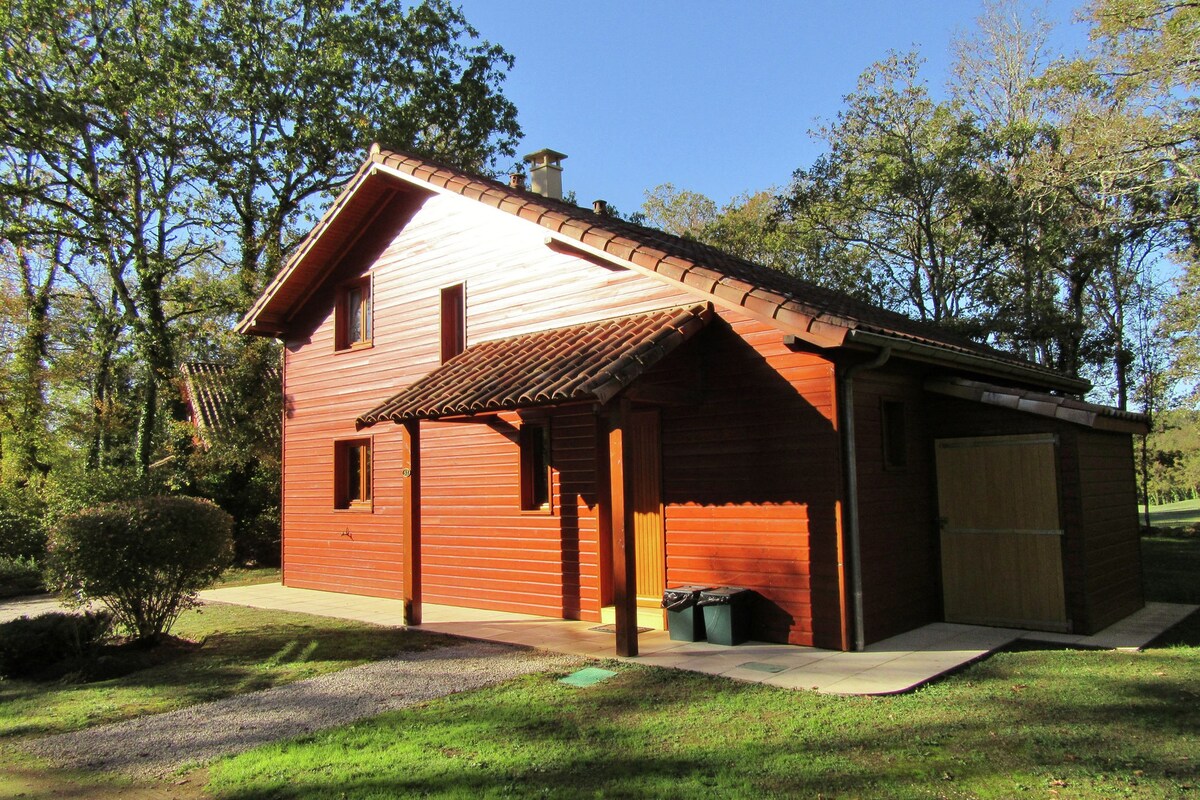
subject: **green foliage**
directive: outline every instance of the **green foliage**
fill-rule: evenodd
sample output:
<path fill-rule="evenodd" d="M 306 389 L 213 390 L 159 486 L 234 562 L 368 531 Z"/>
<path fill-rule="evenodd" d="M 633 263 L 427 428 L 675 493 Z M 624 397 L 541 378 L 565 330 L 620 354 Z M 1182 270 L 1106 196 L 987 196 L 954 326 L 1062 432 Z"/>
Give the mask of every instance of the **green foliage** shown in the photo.
<path fill-rule="evenodd" d="M 0 490 L 0 557 L 17 558 L 40 558 L 45 554 L 46 536 L 40 508 L 29 500 L 33 492 L 16 490 Z"/>
<path fill-rule="evenodd" d="M 0 378 L 0 428 L 5 432 L 5 462 L 22 484 L 35 482 L 64 462 L 111 467 L 129 463 L 142 474 L 178 445 L 174 424 L 185 416 L 176 381 L 179 363 L 190 349 L 211 358 L 229 327 L 278 268 L 331 192 L 353 174 L 372 140 L 423 153 L 451 163 L 486 171 L 497 157 L 512 155 L 520 134 L 515 108 L 500 91 L 513 59 L 500 47 L 480 39 L 459 10 L 444 0 L 408 4 L 399 0 L 267 0 L 260 2 L 177 0 L 16 0 L 0 5 L 0 45 L 7 67 L 0 71 L 0 113 L 6 131 L 0 153 L 0 257 L 3 261 Z"/>
<path fill-rule="evenodd" d="M 1196 498 L 1200 492 L 1200 410 L 1178 409 L 1159 413 L 1154 420 L 1154 428 L 1147 441 L 1149 454 L 1148 477 L 1148 491 L 1151 502 L 1157 504 Z"/>
<path fill-rule="evenodd" d="M 41 568 L 36 560 L 32 558 L 14 557 L 0 555 L 0 598 L 32 594 L 44 591 L 44 583 Z"/>
<path fill-rule="evenodd" d="M 64 661 L 87 662 L 110 634 L 113 618 L 107 611 L 89 612 L 79 614 L 49 612 L 32 618 L 23 617 L 0 624 L 0 678 L 19 678 L 36 677 Z"/>
<path fill-rule="evenodd" d="M 55 525 L 50 538 L 50 569 L 59 587 L 80 602 L 101 601 L 113 612 L 116 621 L 139 640 L 155 641 L 169 630 L 181 612 L 196 604 L 196 592 L 213 584 L 228 565 L 232 556 L 231 517 L 208 501 L 185 497 L 145 497 L 98 506 L 65 517 Z"/>

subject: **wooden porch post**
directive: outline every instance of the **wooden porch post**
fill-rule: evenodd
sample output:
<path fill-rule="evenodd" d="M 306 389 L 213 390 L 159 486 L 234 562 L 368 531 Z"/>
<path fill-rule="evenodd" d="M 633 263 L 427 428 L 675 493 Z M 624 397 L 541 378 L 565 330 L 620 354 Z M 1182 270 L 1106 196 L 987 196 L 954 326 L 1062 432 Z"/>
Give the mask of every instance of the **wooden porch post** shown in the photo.
<path fill-rule="evenodd" d="M 626 440 L 630 415 L 629 400 L 619 400 L 608 421 L 608 460 L 610 516 L 612 537 L 613 581 L 613 598 L 615 609 L 616 637 L 616 651 L 618 656 L 636 656 L 638 652 L 637 631 L 636 574 L 633 510 L 629 502 Z"/>
<path fill-rule="evenodd" d="M 421 523 L 420 490 L 420 429 L 418 419 L 403 423 L 404 428 L 402 436 L 403 502 L 402 524 L 403 552 L 403 580 L 404 624 L 411 626 L 420 625 L 422 617 L 421 582 Z"/>

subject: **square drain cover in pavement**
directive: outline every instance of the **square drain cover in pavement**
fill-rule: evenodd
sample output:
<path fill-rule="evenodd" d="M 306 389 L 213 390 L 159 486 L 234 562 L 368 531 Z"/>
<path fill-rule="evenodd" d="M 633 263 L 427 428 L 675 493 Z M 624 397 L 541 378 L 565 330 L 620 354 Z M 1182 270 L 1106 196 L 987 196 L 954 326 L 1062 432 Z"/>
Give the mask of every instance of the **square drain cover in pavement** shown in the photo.
<path fill-rule="evenodd" d="M 616 633 L 616 628 L 615 624 L 607 624 L 589 628 L 590 631 L 606 633 Z M 645 627 L 637 627 L 637 633 L 643 633 L 651 631 L 653 628 Z"/>
<path fill-rule="evenodd" d="M 589 667 L 577 671 L 559 680 L 559 682 L 573 686 L 580 687 L 590 686 L 612 677 L 617 673 L 601 668 Z"/>
<path fill-rule="evenodd" d="M 783 671 L 788 668 L 782 665 L 761 662 L 746 662 L 737 666 L 740 668 L 769 673 L 778 673 Z"/>

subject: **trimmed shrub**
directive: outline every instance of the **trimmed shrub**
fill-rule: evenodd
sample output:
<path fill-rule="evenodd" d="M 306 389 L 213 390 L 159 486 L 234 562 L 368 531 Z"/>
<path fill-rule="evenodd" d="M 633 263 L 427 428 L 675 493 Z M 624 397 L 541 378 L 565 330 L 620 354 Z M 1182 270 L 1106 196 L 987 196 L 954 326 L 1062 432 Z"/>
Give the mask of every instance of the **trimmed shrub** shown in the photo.
<path fill-rule="evenodd" d="M 104 610 L 79 614 L 49 612 L 32 618 L 24 617 L 0 624 L 0 677 L 9 678 L 36 677 L 65 662 L 74 662 L 77 667 L 91 660 L 111 631 L 113 619 L 110 613 Z"/>
<path fill-rule="evenodd" d="M 41 569 L 33 558 L 11 558 L 0 555 L 0 597 L 9 597 L 37 593 L 45 590 Z"/>
<path fill-rule="evenodd" d="M 53 527 L 49 544 L 50 573 L 58 587 L 72 595 L 80 604 L 97 599 L 111 610 L 117 623 L 139 641 L 153 642 L 169 631 L 181 612 L 196 605 L 196 592 L 213 584 L 232 559 L 231 517 L 211 502 L 191 497 L 147 497 L 107 504 L 66 516 Z"/>

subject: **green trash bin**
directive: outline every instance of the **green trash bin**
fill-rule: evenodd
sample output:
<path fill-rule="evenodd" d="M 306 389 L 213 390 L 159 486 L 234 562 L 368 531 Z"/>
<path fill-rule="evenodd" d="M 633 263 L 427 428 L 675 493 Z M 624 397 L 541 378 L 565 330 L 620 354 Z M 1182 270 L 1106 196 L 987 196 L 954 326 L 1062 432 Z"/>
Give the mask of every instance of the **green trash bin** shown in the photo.
<path fill-rule="evenodd" d="M 750 613 L 750 605 L 753 595 L 752 590 L 736 587 L 720 587 L 704 590 L 700 594 L 697 604 L 703 611 L 707 639 L 711 643 L 729 646 L 740 644 L 749 638 Z"/>
<path fill-rule="evenodd" d="M 705 621 L 703 613 L 696 607 L 701 593 L 712 587 L 702 586 L 682 586 L 665 589 L 661 605 L 667 612 L 667 623 L 670 640 L 694 642 L 705 640 Z"/>

